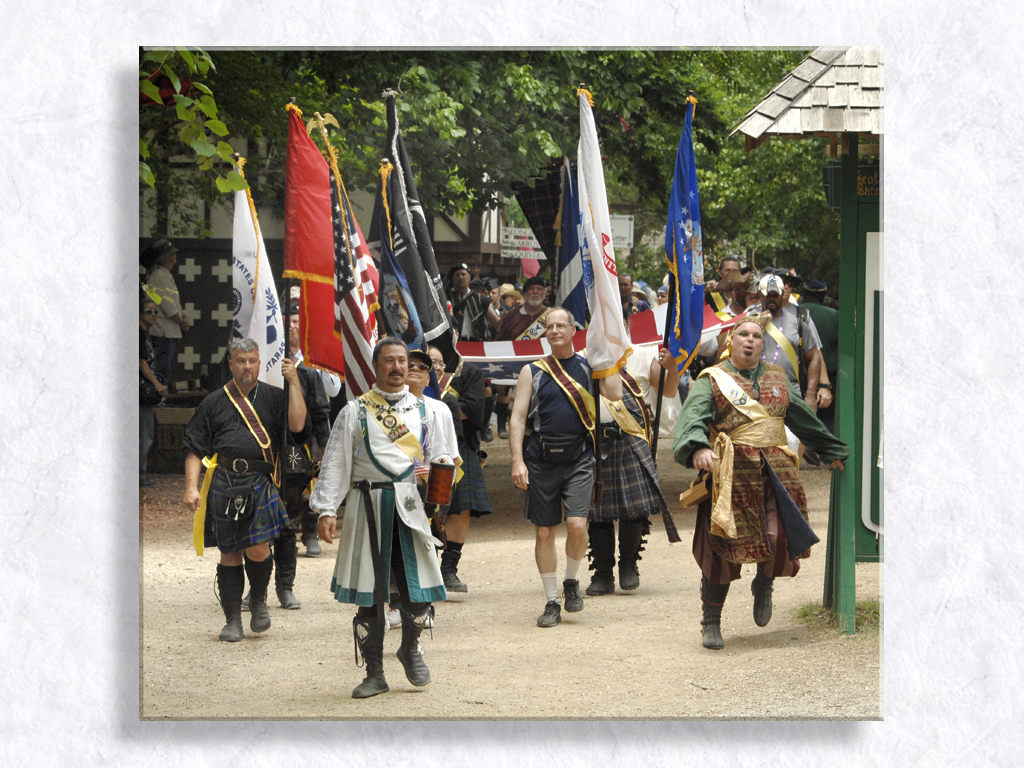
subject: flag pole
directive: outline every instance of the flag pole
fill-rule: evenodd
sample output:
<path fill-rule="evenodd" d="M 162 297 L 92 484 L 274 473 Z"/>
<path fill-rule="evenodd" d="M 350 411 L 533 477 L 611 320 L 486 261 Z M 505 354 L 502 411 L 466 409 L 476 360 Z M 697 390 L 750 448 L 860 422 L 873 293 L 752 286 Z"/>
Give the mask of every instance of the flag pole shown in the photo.
<path fill-rule="evenodd" d="M 656 465 L 657 457 L 658 443 L 660 432 L 660 423 L 662 411 L 663 389 L 666 376 L 666 371 L 664 366 L 659 363 L 660 372 L 658 386 L 655 415 L 652 429 L 653 431 L 651 448 L 652 459 Z M 665 333 L 663 339 L 663 348 L 668 349 L 668 339 L 670 331 L 670 325 L 668 321 L 668 314 L 666 313 Z M 675 288 L 674 282 L 670 278 L 669 293 L 669 297 L 668 302 L 672 301 Z"/>

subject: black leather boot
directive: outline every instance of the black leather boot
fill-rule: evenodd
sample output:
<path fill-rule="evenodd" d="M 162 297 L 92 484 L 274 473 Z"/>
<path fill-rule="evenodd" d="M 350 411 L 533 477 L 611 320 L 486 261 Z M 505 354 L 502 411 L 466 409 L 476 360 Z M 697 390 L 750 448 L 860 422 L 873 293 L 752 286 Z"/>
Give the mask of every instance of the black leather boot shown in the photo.
<path fill-rule="evenodd" d="M 589 547 L 588 558 L 591 562 L 589 568 L 593 573 L 590 584 L 585 591 L 588 596 L 599 596 L 614 593 L 615 537 L 614 523 L 593 521 L 588 524 Z"/>
<path fill-rule="evenodd" d="M 271 620 L 266 601 L 268 587 L 273 566 L 273 558 L 269 557 L 262 561 L 258 562 L 245 557 L 245 571 L 250 583 L 249 599 L 250 611 L 250 627 L 253 632 L 263 632 L 270 628 Z"/>
<path fill-rule="evenodd" d="M 217 581 L 220 600 L 227 622 L 220 634 L 219 640 L 229 642 L 237 642 L 242 640 L 244 636 L 241 614 L 241 600 L 245 581 L 244 566 L 228 566 L 217 564 Z"/>
<path fill-rule="evenodd" d="M 510 403 L 506 402 L 496 401 L 494 412 L 497 418 L 498 435 L 499 439 L 508 439 L 507 422 L 510 410 Z"/>
<path fill-rule="evenodd" d="M 723 585 L 711 584 L 707 577 L 702 575 L 700 591 L 703 611 L 702 625 L 703 647 L 713 650 L 720 650 L 725 646 L 720 627 L 722 610 L 729 588 L 729 583 Z"/>
<path fill-rule="evenodd" d="M 295 532 L 286 529 L 274 542 L 275 581 L 276 593 L 282 608 L 291 610 L 301 608 L 301 603 L 293 593 L 297 562 L 297 548 Z"/>
<path fill-rule="evenodd" d="M 492 396 L 484 400 L 484 413 L 483 426 L 480 432 L 480 439 L 484 442 L 492 442 L 494 438 L 493 432 L 490 425 L 490 419 L 495 407 L 496 395 Z"/>
<path fill-rule="evenodd" d="M 644 535 L 649 532 L 649 520 L 645 519 L 641 521 L 619 521 L 619 587 L 627 592 L 637 589 L 640 585 L 637 561 L 643 558 L 639 553 L 644 550 Z"/>
<path fill-rule="evenodd" d="M 433 614 L 432 604 L 421 615 L 417 616 L 407 612 L 404 608 L 400 608 L 402 619 L 402 640 L 396 655 L 404 667 L 407 678 L 414 686 L 421 687 L 428 685 L 431 681 L 430 673 L 421 655 L 418 642 L 420 634 L 427 624 L 428 620 Z"/>
<path fill-rule="evenodd" d="M 468 593 L 468 586 L 459 579 L 457 574 L 458 564 L 461 558 L 461 549 L 462 545 L 454 542 L 448 542 L 447 547 L 442 554 L 440 568 L 445 588 L 447 592 L 458 593 Z"/>
<path fill-rule="evenodd" d="M 754 598 L 753 611 L 753 618 L 758 627 L 764 627 L 770 622 L 772 615 L 772 595 L 774 578 L 766 576 L 759 568 L 751 584 L 751 591 Z"/>
<path fill-rule="evenodd" d="M 376 615 L 357 615 L 353 618 L 353 632 L 357 648 L 356 659 L 358 667 L 360 653 L 365 661 L 366 677 L 352 692 L 352 698 L 366 698 L 387 692 L 389 688 L 383 674 L 383 627 Z"/>

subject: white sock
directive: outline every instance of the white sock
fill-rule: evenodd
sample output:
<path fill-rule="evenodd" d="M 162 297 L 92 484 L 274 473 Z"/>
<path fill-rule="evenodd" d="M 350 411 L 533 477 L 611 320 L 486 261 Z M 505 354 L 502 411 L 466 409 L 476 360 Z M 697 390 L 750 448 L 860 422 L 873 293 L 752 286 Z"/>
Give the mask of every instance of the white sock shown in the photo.
<path fill-rule="evenodd" d="M 554 600 L 559 602 L 559 593 L 557 577 L 557 572 L 541 574 L 541 577 L 547 603 Z"/>
<path fill-rule="evenodd" d="M 582 558 L 578 560 L 567 557 L 567 562 L 565 574 L 565 580 L 576 580 L 578 572 L 582 562 Z"/>

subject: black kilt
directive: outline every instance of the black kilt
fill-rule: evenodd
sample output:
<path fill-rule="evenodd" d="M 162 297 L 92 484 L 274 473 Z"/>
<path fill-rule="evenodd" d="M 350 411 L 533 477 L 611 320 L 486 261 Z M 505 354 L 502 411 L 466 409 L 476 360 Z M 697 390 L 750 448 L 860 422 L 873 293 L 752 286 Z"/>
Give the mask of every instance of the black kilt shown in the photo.
<path fill-rule="evenodd" d="M 251 472 L 238 473 L 219 466 L 215 471 L 207 497 L 204 538 L 204 547 L 216 547 L 225 553 L 241 552 L 250 547 L 276 539 L 289 524 L 289 519 L 284 505 L 276 488 L 267 474 Z M 248 526 L 243 529 L 230 517 L 224 514 L 228 504 L 226 491 L 230 486 L 253 485 L 255 493 L 255 512 Z"/>
<path fill-rule="evenodd" d="M 602 448 L 608 445 L 608 458 L 601 463 L 601 479 L 604 484 L 601 506 L 591 505 L 589 520 L 610 522 L 616 520 L 639 521 L 667 510 L 667 506 L 659 485 L 657 471 L 649 446 L 643 438 L 626 434 L 620 438 L 606 442 L 602 439 Z"/>
<path fill-rule="evenodd" d="M 454 488 L 449 506 L 450 514 L 456 514 L 466 510 L 470 510 L 471 517 L 479 517 L 491 513 L 492 509 L 483 471 L 479 458 L 476 453 L 463 443 L 460 447 L 460 454 L 464 476 Z"/>

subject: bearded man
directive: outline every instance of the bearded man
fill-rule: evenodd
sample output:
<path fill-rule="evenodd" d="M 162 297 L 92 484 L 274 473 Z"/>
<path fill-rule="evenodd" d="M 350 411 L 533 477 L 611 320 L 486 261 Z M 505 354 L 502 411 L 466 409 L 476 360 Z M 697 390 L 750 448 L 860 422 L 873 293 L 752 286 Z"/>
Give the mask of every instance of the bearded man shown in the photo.
<path fill-rule="evenodd" d="M 765 328 L 772 316 L 766 313 L 738 321 L 729 339 L 731 347 L 729 359 L 703 371 L 691 388 L 677 424 L 673 450 L 676 462 L 709 474 L 714 481 L 710 497 L 699 504 L 692 551 L 701 570 L 702 630 L 704 648 L 716 650 L 724 647 L 720 626 L 722 610 L 731 582 L 739 578 L 743 563 L 757 563 L 757 571 L 750 588 L 754 596 L 753 618 L 757 626 L 766 626 L 771 619 L 773 582 L 777 576 L 796 576 L 801 562 L 818 538 L 808 524 L 806 498 L 798 473 L 799 460 L 787 444 L 784 425 L 838 470 L 849 455 L 849 448 L 827 431 L 778 365 L 763 362 Z"/>

